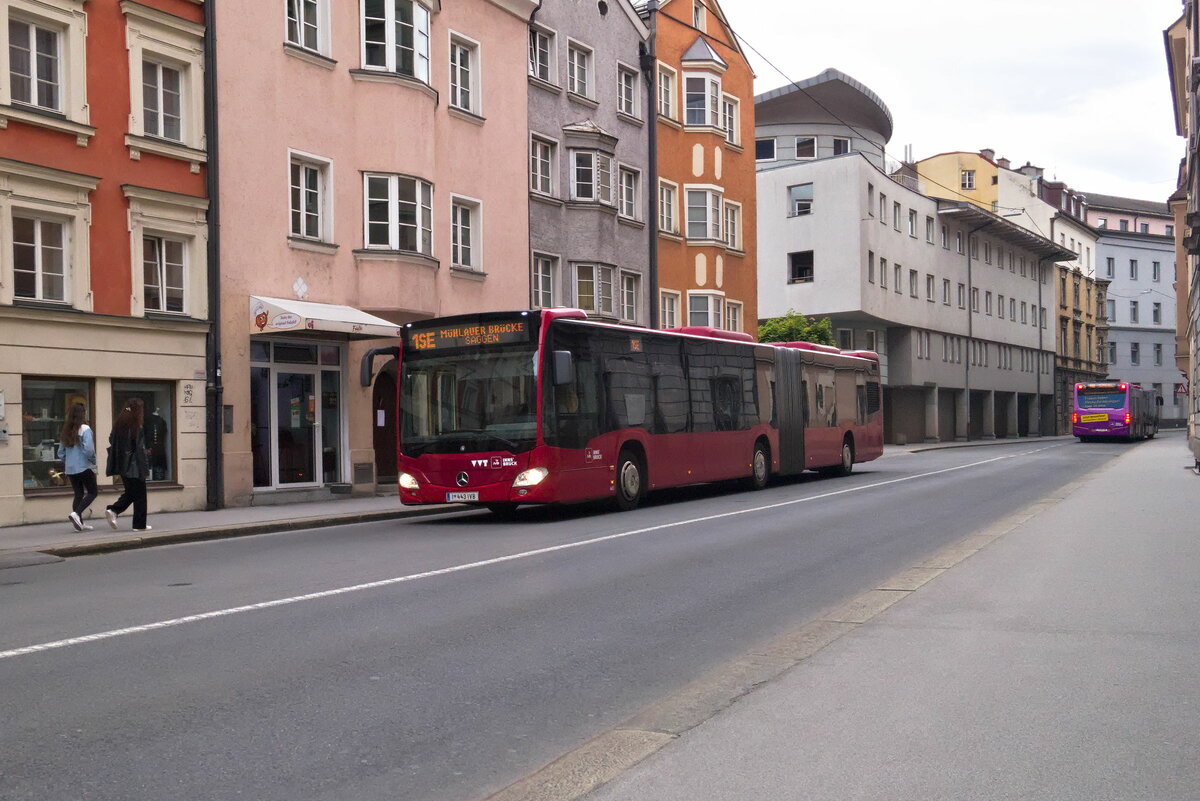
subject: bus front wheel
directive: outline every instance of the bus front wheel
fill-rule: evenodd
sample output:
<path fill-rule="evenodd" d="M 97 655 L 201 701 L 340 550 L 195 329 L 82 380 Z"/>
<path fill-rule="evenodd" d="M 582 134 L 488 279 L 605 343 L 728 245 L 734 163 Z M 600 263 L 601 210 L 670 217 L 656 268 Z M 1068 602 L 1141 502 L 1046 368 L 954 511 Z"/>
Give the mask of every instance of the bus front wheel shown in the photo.
<path fill-rule="evenodd" d="M 633 510 L 639 505 L 645 492 L 645 472 L 643 464 L 638 455 L 632 450 L 627 448 L 622 450 L 618 459 L 616 474 L 616 501 L 619 508 L 623 511 Z"/>

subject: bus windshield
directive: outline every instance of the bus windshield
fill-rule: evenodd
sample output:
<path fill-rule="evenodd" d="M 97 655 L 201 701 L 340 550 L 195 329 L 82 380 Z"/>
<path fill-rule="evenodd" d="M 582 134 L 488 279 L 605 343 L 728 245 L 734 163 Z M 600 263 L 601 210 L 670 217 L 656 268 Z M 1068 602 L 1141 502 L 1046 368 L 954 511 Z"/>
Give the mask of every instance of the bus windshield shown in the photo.
<path fill-rule="evenodd" d="M 478 347 L 448 352 L 406 354 L 402 363 L 401 394 L 401 450 L 406 456 L 415 457 L 425 453 L 449 453 L 503 451 L 517 453 L 531 449 L 536 444 L 536 348 L 531 344 L 527 346 Z"/>
<path fill-rule="evenodd" d="M 1100 389 L 1102 390 L 1078 390 L 1077 404 L 1080 409 L 1121 409 L 1125 407 L 1126 401 L 1126 393 L 1118 390 Z"/>

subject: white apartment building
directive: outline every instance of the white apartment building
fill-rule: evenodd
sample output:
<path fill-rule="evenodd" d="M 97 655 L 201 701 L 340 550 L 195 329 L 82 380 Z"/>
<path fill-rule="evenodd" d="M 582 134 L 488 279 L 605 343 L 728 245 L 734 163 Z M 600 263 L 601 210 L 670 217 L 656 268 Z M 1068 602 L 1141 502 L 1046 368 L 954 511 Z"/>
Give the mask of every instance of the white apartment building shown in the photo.
<path fill-rule="evenodd" d="M 758 176 L 759 314 L 763 319 L 794 311 L 832 320 L 840 347 L 877 350 L 885 382 L 885 429 L 889 443 L 1036 435 L 1053 432 L 1054 394 L 1053 263 L 1076 258 L 1070 249 L 970 203 L 933 199 L 893 180 L 861 152 L 853 152 L 807 161 L 760 165 Z"/>

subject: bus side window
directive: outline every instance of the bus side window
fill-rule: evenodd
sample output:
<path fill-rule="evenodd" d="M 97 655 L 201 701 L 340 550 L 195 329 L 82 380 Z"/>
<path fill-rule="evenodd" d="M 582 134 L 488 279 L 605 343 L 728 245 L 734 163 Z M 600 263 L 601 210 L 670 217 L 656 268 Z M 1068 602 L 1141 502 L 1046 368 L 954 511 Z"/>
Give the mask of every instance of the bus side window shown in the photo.
<path fill-rule="evenodd" d="M 881 396 L 880 383 L 877 381 L 869 381 L 867 384 L 867 411 L 868 415 L 873 414 L 879 411 L 881 407 Z"/>
<path fill-rule="evenodd" d="M 856 388 L 857 406 L 857 414 L 856 425 L 864 425 L 867 421 L 867 397 L 866 386 L 862 384 L 858 384 Z"/>
<path fill-rule="evenodd" d="M 731 431 L 739 429 L 741 399 L 741 383 L 738 378 L 725 376 L 712 379 L 713 414 L 715 431 Z"/>

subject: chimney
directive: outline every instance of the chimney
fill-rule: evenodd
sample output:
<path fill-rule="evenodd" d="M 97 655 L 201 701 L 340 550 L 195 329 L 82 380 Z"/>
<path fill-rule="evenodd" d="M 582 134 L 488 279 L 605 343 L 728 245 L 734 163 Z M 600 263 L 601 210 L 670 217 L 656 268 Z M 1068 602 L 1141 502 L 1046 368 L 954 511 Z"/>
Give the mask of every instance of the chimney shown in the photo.
<path fill-rule="evenodd" d="M 995 150 L 988 148 L 979 150 L 980 155 L 989 161 L 994 160 L 995 154 Z"/>
<path fill-rule="evenodd" d="M 999 167 L 1006 169 L 1010 169 L 1010 160 L 1006 158 L 1001 158 L 996 160 Z"/>
<path fill-rule="evenodd" d="M 1040 178 L 1043 176 L 1043 169 L 1039 167 L 1034 166 L 1029 162 L 1028 162 L 1017 171 L 1029 177 Z"/>

